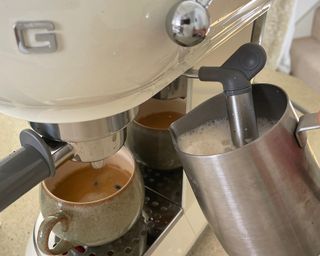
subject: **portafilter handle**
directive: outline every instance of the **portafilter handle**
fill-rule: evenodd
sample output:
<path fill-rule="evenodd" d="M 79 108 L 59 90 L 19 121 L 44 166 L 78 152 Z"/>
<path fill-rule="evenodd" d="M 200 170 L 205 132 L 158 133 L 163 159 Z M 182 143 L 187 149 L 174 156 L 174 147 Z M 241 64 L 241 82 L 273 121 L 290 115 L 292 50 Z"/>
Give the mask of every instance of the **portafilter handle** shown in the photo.
<path fill-rule="evenodd" d="M 56 165 L 54 159 L 56 159 L 52 155 L 49 147 L 37 133 L 27 128 L 20 133 L 20 140 L 22 147 L 0 161 L 0 212 L 28 191 L 42 181 L 50 176 L 54 176 Z"/>
<path fill-rule="evenodd" d="M 240 147 L 252 141 L 258 137 L 258 131 L 252 96 L 251 80 L 264 66 L 266 62 L 266 54 L 263 48 L 260 45 L 249 43 L 242 46 L 220 67 L 201 67 L 198 74 L 201 81 L 214 81 L 223 83 L 224 92 L 226 99 L 226 103 L 232 139 L 233 143 L 236 147 Z"/>

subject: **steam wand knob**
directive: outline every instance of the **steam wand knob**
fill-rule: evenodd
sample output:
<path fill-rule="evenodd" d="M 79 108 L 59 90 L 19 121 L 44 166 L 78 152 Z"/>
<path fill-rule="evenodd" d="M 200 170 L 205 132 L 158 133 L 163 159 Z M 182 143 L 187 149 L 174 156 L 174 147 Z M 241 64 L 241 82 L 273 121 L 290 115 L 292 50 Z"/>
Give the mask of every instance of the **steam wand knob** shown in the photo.
<path fill-rule="evenodd" d="M 264 66 L 266 62 L 266 54 L 263 48 L 260 45 L 249 43 L 242 46 L 220 67 L 201 67 L 198 74 L 201 81 L 214 81 L 222 83 L 226 100 L 227 111 L 231 134 L 232 142 L 236 147 L 240 147 L 252 141 L 258 137 L 258 131 L 252 95 L 252 87 L 250 81 Z"/>

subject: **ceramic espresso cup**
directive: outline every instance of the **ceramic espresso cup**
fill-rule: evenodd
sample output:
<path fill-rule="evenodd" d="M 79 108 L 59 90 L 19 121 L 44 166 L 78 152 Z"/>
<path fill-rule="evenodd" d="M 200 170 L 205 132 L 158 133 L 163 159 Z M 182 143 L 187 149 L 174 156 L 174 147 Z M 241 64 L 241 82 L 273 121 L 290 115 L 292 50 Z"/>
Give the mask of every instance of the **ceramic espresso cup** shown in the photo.
<path fill-rule="evenodd" d="M 41 212 L 44 218 L 39 228 L 37 239 L 38 246 L 43 253 L 54 255 L 63 254 L 76 245 L 98 246 L 112 241 L 124 235 L 133 225 L 139 217 L 142 210 L 144 199 L 144 190 L 143 181 L 131 153 L 127 148 L 123 147 L 114 155 L 105 160 L 105 164 L 117 166 L 130 173 L 130 177 L 125 185 L 113 194 L 104 198 L 95 201 L 81 202 L 72 202 L 59 198 L 52 193 L 58 183 L 66 177 L 79 169 L 79 165 L 85 165 L 84 163 L 68 162 L 59 168 L 55 176 L 46 180 L 41 183 L 40 192 L 40 204 Z M 49 248 L 48 242 L 49 236 L 51 231 L 61 239 L 54 248 Z M 77 186 L 76 182 L 72 186 Z"/>
<path fill-rule="evenodd" d="M 161 118 L 161 113 L 169 113 L 171 112 L 179 114 L 179 117 L 183 116 L 186 111 L 186 104 L 185 100 L 178 98 L 179 99 L 167 100 L 163 100 L 151 99 L 139 106 L 139 111 L 134 121 L 130 123 L 127 129 L 127 145 L 131 150 L 135 157 L 135 159 L 144 165 L 153 169 L 169 171 L 181 167 L 181 163 L 172 142 L 168 127 L 157 127 L 152 124 L 146 125 L 140 122 L 141 119 L 147 116 L 160 114 L 158 118 Z"/>

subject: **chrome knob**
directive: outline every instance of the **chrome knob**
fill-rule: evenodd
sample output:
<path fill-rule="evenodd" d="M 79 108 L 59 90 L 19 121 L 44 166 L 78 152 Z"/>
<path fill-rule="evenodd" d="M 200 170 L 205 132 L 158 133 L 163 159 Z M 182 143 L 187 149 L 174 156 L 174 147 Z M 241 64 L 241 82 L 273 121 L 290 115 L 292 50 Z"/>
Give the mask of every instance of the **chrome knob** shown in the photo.
<path fill-rule="evenodd" d="M 205 6 L 193 0 L 185 0 L 173 6 L 169 13 L 167 17 L 167 31 L 171 39 L 178 44 L 185 47 L 189 47 L 194 46 L 202 42 L 205 38 L 210 29 L 210 19 L 209 14 Z"/>

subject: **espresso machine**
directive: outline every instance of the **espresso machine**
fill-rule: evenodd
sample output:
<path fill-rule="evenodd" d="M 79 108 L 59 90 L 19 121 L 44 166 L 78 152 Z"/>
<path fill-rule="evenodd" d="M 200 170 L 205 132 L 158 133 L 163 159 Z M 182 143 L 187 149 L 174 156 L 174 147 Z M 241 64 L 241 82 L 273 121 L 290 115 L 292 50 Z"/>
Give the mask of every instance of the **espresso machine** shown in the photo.
<path fill-rule="evenodd" d="M 138 106 L 154 96 L 165 99 L 172 96 L 172 88 L 181 82 L 187 85 L 183 91 L 174 91 L 176 97 L 186 97 L 188 112 L 191 108 L 192 79 L 197 78 L 197 73 L 192 69 L 198 61 L 247 26 L 252 26 L 252 36 L 247 40 L 260 44 L 266 14 L 271 4 L 271 0 L 210 1 L 212 0 L 156 1 L 145 0 L 139 3 L 115 1 L 68 1 L 58 2 L 49 0 L 28 2 L 18 1 L 3 1 L 0 5 L 0 29 L 2 36 L 1 57 L 0 62 L 2 75 L 0 103 L 0 111 L 5 114 L 29 121 L 32 129 L 21 131 L 20 138 L 22 147 L 3 160 L 0 165 L 0 210 L 4 209 L 23 194 L 46 178 L 55 175 L 55 170 L 68 160 L 87 162 L 98 169 L 104 159 L 114 154 L 124 145 L 126 138 L 126 129 L 138 112 Z M 148 224 L 154 232 L 144 251 L 144 255 L 183 255 L 188 251 L 205 226 L 206 222 L 192 192 L 188 181 L 181 170 L 168 179 L 168 174 L 158 173 L 146 170 L 144 174 L 146 189 L 146 198 L 150 205 L 159 206 L 159 211 L 168 211 L 167 215 L 149 211 L 150 219 Z M 152 186 L 153 175 L 168 185 L 170 193 Z M 27 255 L 41 255 L 34 244 L 28 246 Z M 96 255 L 87 248 L 86 255 Z M 107 252 L 114 252 L 107 244 Z M 53 235 L 52 244 L 56 243 Z"/>

